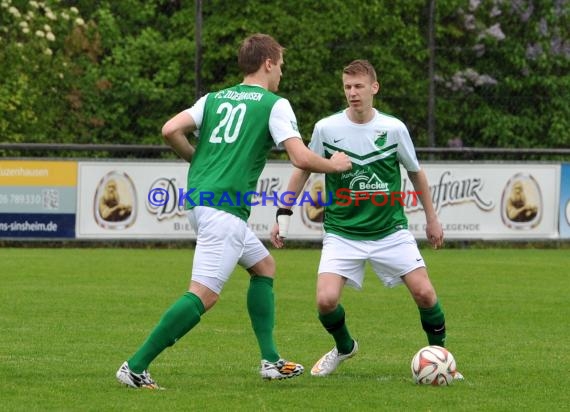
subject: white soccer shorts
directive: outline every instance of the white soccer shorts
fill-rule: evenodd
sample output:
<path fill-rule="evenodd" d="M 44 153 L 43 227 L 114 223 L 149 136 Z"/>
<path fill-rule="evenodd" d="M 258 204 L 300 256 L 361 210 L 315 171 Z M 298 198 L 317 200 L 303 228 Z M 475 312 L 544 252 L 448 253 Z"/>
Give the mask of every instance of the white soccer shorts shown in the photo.
<path fill-rule="evenodd" d="M 247 270 L 269 255 L 269 251 L 248 227 L 245 221 L 229 213 L 206 206 L 197 206 L 187 211 L 189 222 L 197 235 L 197 239 L 192 271 L 192 280 L 204 285 L 219 294 L 235 268 L 238 264 Z"/>
<path fill-rule="evenodd" d="M 332 273 L 337 274 L 347 279 L 347 285 L 358 289 L 362 288 L 365 270 L 365 263 L 369 261 L 375 273 L 385 286 L 394 287 L 403 283 L 402 276 L 420 267 L 426 266 L 417 246 L 416 240 L 409 230 L 401 230 L 379 240 L 350 240 L 334 234 L 326 233 L 323 240 L 323 246 L 318 273 Z"/>

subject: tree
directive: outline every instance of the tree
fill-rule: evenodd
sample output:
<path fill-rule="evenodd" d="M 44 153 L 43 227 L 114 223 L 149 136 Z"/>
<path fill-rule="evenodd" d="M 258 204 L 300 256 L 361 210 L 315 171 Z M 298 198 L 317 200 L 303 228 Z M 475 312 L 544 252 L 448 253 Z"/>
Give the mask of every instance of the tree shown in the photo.
<path fill-rule="evenodd" d="M 0 0 L 0 131 L 4 141 L 160 144 L 160 127 L 170 116 L 192 105 L 195 99 L 195 8 L 193 2 L 177 0 L 68 1 L 50 0 L 38 1 Z M 254 32 L 270 33 L 287 48 L 280 93 L 293 103 L 304 139 L 309 139 L 315 121 L 346 106 L 341 84 L 341 69 L 355 58 L 368 58 L 376 67 L 382 88 L 375 104 L 381 110 L 404 120 L 418 146 L 427 146 L 428 58 L 427 46 L 428 0 L 330 0 L 317 2 L 306 0 L 203 0 L 202 66 L 200 71 L 204 90 L 215 90 L 241 81 L 236 52 L 242 38 Z M 570 66 L 568 0 L 448 0 L 437 2 L 436 59 L 436 142 L 438 146 L 454 145 L 514 147 L 568 147 Z"/>
<path fill-rule="evenodd" d="M 441 46 L 438 52 L 439 83 L 438 94 L 438 140 L 441 145 L 453 142 L 469 146 L 494 147 L 569 147 L 568 130 L 570 126 L 570 100 L 568 91 L 570 84 L 570 48 L 568 32 L 570 25 L 567 1 L 556 1 L 553 8 L 552 1 L 540 0 L 521 0 L 485 2 L 473 0 L 469 2 L 444 2 L 448 8 L 440 10 L 440 28 L 438 42 Z"/>
<path fill-rule="evenodd" d="M 63 137 L 55 135 L 54 130 L 69 128 L 69 120 L 66 115 L 70 103 L 70 83 L 73 77 L 74 66 L 64 51 L 66 39 L 75 30 L 80 30 L 85 24 L 76 7 L 64 7 L 56 3 L 32 1 L 22 1 L 0 0 L 0 133 L 4 140 L 15 142 L 51 141 Z"/>

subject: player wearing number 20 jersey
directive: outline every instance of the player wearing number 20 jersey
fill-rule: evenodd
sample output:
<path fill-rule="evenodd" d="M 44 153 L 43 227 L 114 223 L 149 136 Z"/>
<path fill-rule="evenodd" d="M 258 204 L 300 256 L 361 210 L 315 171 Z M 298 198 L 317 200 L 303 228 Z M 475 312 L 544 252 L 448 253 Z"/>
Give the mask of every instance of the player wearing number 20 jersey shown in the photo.
<path fill-rule="evenodd" d="M 162 134 L 166 142 L 179 156 L 190 164 L 186 194 L 188 220 L 197 238 L 192 259 L 192 272 L 190 284 L 186 292 L 168 308 L 145 341 L 129 359 L 121 365 L 116 374 L 118 381 L 133 388 L 159 388 L 148 372 L 148 367 L 162 352 L 176 343 L 199 323 L 203 314 L 215 305 L 224 286 L 238 265 L 244 268 L 250 278 L 246 301 L 252 328 L 258 344 L 261 357 L 259 373 L 263 379 L 276 380 L 292 378 L 303 373 L 303 365 L 282 359 L 275 343 L 273 333 L 275 317 L 273 283 L 275 272 L 275 261 L 267 249 L 247 225 L 251 196 L 266 161 L 267 153 L 274 144 L 283 146 L 294 165 L 303 170 L 325 173 L 342 172 L 352 167 L 349 157 L 343 153 L 336 153 L 329 159 L 325 159 L 309 150 L 303 143 L 298 132 L 294 113 L 288 101 L 276 95 L 282 74 L 284 48 L 268 34 L 256 33 L 243 40 L 238 53 L 238 64 L 244 75 L 243 82 L 239 85 L 205 95 L 189 109 L 184 110 L 167 121 L 162 128 Z M 200 131 L 197 149 L 188 141 L 187 133 Z M 235 346 L 236 353 L 242 353 L 244 348 Z M 231 374 L 239 374 L 238 368 Z"/>
<path fill-rule="evenodd" d="M 188 173 L 187 190 L 195 189 L 189 196 L 195 205 L 209 206 L 225 211 L 245 220 L 249 217 L 251 196 L 247 197 L 244 203 L 244 195 L 248 192 L 255 191 L 258 179 L 265 165 L 267 153 L 272 147 L 293 136 L 299 136 L 295 115 L 288 100 L 280 97 L 260 86 L 241 84 L 224 90 L 207 94 L 197 101 L 193 107 L 187 110 L 194 120 L 199 130 L 199 142 Z M 194 206 L 187 201 L 188 209 Z"/>

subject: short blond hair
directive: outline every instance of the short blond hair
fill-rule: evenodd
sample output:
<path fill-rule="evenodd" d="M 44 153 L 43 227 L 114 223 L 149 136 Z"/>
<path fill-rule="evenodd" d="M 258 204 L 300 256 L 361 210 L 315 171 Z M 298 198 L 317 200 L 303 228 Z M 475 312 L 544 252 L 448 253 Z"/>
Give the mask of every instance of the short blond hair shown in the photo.
<path fill-rule="evenodd" d="M 372 64 L 368 60 L 357 59 L 348 64 L 343 70 L 343 74 L 352 75 L 368 75 L 373 82 L 377 82 L 377 77 L 376 72 Z"/>

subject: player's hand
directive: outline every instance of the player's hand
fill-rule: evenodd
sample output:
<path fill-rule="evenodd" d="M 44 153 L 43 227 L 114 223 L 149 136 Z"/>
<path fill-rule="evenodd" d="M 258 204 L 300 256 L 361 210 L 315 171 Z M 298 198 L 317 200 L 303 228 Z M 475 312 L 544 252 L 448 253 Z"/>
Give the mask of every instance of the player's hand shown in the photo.
<path fill-rule="evenodd" d="M 348 155 L 347 155 L 343 152 L 339 152 L 337 151 L 332 155 L 330 159 L 334 164 L 334 165 L 336 172 L 341 172 L 352 169 L 352 163 Z"/>
<path fill-rule="evenodd" d="M 270 233 L 270 239 L 273 246 L 277 248 L 281 248 L 284 247 L 284 238 L 282 238 L 279 234 L 279 224 L 275 223 Z"/>
<path fill-rule="evenodd" d="M 442 247 L 444 242 L 444 237 L 443 230 L 440 221 L 436 219 L 427 222 L 426 231 L 426 235 L 428 240 L 434 249 L 438 249 Z"/>

